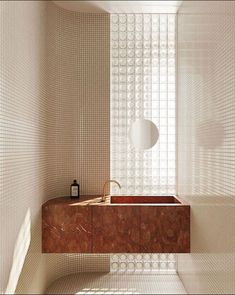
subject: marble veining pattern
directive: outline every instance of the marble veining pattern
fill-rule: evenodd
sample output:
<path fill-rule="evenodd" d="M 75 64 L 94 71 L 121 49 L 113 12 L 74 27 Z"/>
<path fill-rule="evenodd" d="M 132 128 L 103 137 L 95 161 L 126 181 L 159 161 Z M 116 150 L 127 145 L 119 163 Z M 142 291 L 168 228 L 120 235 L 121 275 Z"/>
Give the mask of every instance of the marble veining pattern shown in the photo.
<path fill-rule="evenodd" d="M 96 196 L 82 196 L 81 199 L 59 198 L 50 200 L 43 205 L 42 214 L 42 251 L 45 253 L 155 253 L 186 253 L 190 252 L 190 207 L 180 203 L 172 204 L 112 204 L 109 199 L 104 203 L 99 203 L 99 198 Z"/>

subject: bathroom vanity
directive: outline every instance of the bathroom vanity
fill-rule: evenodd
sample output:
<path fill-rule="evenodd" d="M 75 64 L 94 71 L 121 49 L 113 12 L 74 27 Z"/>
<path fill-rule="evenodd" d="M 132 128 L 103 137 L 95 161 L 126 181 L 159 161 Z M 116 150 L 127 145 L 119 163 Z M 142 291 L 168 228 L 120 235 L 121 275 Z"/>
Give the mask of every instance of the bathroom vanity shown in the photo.
<path fill-rule="evenodd" d="M 100 196 L 81 196 L 80 199 L 73 199 L 66 197 L 52 199 L 43 204 L 42 209 L 42 252 L 46 253 L 190 253 L 190 206 L 182 202 L 178 197 L 172 196 L 112 196 L 107 197 L 105 202 L 100 202 Z"/>

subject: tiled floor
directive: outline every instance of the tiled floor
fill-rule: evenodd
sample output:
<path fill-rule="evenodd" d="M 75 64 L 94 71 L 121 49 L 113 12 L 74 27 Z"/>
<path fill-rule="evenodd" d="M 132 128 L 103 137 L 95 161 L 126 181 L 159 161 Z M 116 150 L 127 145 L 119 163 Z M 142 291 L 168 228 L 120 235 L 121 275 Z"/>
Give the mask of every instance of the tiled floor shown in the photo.
<path fill-rule="evenodd" d="M 46 294 L 187 294 L 177 274 L 129 274 L 96 273 L 80 273 L 63 277 L 55 281 L 47 290 Z"/>

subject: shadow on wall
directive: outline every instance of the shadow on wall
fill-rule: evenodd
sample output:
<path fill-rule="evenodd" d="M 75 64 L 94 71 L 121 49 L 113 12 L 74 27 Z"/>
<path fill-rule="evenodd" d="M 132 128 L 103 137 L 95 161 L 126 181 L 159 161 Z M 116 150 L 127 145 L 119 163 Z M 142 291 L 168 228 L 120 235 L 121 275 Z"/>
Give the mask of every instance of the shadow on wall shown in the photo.
<path fill-rule="evenodd" d="M 202 147 L 205 149 L 215 149 L 218 147 L 223 145 L 225 132 L 223 124 L 215 120 L 208 120 L 201 122 L 196 128 L 196 139 L 200 147 Z"/>
<path fill-rule="evenodd" d="M 19 232 L 14 249 L 14 251 L 12 265 L 6 289 L 5 294 L 14 294 L 24 263 L 30 244 L 31 240 L 31 212 L 29 208 L 28 208 L 23 222 L 20 228 Z"/>

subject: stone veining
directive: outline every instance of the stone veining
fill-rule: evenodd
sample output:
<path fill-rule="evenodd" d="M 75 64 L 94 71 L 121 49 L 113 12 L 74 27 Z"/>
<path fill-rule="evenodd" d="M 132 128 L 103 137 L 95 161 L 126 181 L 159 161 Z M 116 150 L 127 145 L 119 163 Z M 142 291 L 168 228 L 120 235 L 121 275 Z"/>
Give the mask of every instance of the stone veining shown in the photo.
<path fill-rule="evenodd" d="M 42 208 L 42 252 L 47 253 L 155 253 L 186 253 L 190 252 L 190 207 L 180 202 L 177 198 L 169 199 L 169 203 L 162 203 L 165 197 L 153 197 L 158 199 L 158 203 L 147 204 L 145 199 L 149 197 L 143 197 L 143 203 L 136 203 L 136 197 L 133 197 L 133 203 L 131 203 L 132 196 L 120 198 L 127 198 L 128 202 L 127 204 L 119 202 L 115 196 L 113 204 L 109 197 L 105 202 L 101 203 L 98 196 L 82 196 L 79 200 L 71 199 L 68 197 L 52 199 L 45 203 Z"/>

